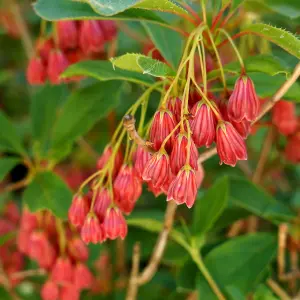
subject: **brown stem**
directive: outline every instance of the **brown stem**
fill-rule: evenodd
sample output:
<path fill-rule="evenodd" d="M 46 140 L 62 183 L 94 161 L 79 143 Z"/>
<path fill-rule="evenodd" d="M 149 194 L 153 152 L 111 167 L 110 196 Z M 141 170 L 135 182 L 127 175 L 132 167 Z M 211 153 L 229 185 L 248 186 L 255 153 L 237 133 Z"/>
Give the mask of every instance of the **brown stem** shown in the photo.
<path fill-rule="evenodd" d="M 19 32 L 20 32 L 23 45 L 25 51 L 28 59 L 32 57 L 34 53 L 34 49 L 31 37 L 26 23 L 20 10 L 19 4 L 14 0 L 9 0 L 7 1 L 10 7 L 10 9 L 15 19 Z"/>
<path fill-rule="evenodd" d="M 124 275 L 126 272 L 126 265 L 125 260 L 126 262 L 125 253 L 125 240 L 119 239 L 117 239 L 116 244 L 117 249 L 116 250 L 116 258 L 117 256 L 116 266 L 117 270 L 120 275 Z"/>
<path fill-rule="evenodd" d="M 154 153 L 154 150 L 150 147 L 152 143 L 144 140 L 144 139 L 140 137 L 140 136 L 136 130 L 135 125 L 135 118 L 131 115 L 126 115 L 123 119 L 123 124 L 129 135 L 132 140 L 138 145 L 142 147 L 147 151 L 151 153 Z"/>
<path fill-rule="evenodd" d="M 134 246 L 133 252 L 132 263 L 132 268 L 129 283 L 126 298 L 126 300 L 134 300 L 137 298 L 138 290 L 138 285 L 139 287 L 138 280 L 139 267 L 140 259 L 140 244 L 138 243 L 137 242 Z"/>
<path fill-rule="evenodd" d="M 165 250 L 167 243 L 168 236 L 173 224 L 175 213 L 177 208 L 177 204 L 173 201 L 170 201 L 167 206 L 167 207 L 164 220 L 164 224 L 163 229 L 159 236 L 154 249 L 152 255 L 148 264 L 138 278 L 138 284 L 141 285 L 146 283 L 150 281 L 156 272 Z"/>
<path fill-rule="evenodd" d="M 267 282 L 268 285 L 273 291 L 281 300 L 289 300 L 291 299 L 287 293 L 286 295 L 286 292 L 279 286 L 277 282 L 273 281 L 272 279 L 268 279 Z"/>

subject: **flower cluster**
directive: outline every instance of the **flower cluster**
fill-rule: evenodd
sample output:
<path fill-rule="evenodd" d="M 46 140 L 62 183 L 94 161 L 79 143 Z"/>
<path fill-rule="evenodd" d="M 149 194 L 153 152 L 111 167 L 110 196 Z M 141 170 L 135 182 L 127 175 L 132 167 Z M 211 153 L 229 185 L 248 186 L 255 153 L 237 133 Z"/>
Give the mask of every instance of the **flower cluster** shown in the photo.
<path fill-rule="evenodd" d="M 27 79 L 30 85 L 41 85 L 45 83 L 48 78 L 52 85 L 59 84 L 66 81 L 66 80 L 59 77 L 69 65 L 89 58 L 92 58 L 104 52 L 106 43 L 115 39 L 117 32 L 114 21 L 108 20 L 103 20 L 99 21 L 95 20 L 69 21 L 59 21 L 54 24 L 54 34 L 50 37 L 41 37 L 37 40 L 35 50 L 35 55 L 29 62 L 27 69 Z M 67 81 L 74 80 L 77 81 L 81 77 L 74 77 Z"/>

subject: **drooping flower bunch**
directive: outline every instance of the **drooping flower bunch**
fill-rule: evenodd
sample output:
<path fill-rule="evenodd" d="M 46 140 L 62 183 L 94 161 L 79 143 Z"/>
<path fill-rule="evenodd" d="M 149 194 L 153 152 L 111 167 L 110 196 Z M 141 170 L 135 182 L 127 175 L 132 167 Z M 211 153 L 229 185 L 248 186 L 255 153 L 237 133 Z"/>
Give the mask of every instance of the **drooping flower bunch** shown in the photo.
<path fill-rule="evenodd" d="M 67 80 L 59 77 L 66 69 L 70 65 L 85 59 L 90 59 L 104 52 L 106 43 L 116 39 L 117 29 L 114 21 L 108 20 L 94 20 L 70 21 L 59 21 L 53 24 L 53 32 L 51 36 L 44 37 L 43 35 L 36 41 L 35 54 L 31 59 L 28 64 L 26 73 L 29 84 L 34 85 L 41 85 L 45 83 L 47 78 L 53 85 L 72 80 L 76 81 L 81 79 L 81 77 L 74 77 Z"/>

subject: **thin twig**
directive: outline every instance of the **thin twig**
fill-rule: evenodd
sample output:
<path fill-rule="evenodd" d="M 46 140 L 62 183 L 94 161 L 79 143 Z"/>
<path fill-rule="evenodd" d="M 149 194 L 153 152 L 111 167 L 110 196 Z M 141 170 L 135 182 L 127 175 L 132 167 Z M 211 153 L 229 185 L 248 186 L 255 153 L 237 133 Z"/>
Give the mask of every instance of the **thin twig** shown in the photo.
<path fill-rule="evenodd" d="M 289 300 L 291 299 L 287 293 L 278 285 L 278 283 L 271 279 L 268 279 L 267 282 L 268 286 L 272 289 L 275 294 L 280 297 L 281 300 Z"/>
<path fill-rule="evenodd" d="M 48 273 L 43 269 L 35 269 L 33 270 L 28 270 L 15 273 L 14 273 L 10 276 L 15 279 L 23 279 L 29 277 L 36 276 L 40 276 L 45 275 Z"/>
<path fill-rule="evenodd" d="M 138 286 L 139 286 L 138 282 L 138 278 L 140 259 L 140 244 L 138 243 L 137 242 L 134 246 L 133 252 L 132 263 L 132 268 L 130 277 L 129 284 L 126 297 L 126 300 L 134 300 L 137 298 L 138 290 Z"/>
<path fill-rule="evenodd" d="M 7 193 L 5 192 L 10 192 L 21 189 L 22 188 L 28 185 L 29 184 L 31 179 L 28 177 L 27 177 L 22 180 L 15 183 L 10 184 L 5 187 L 2 191 L 2 192 Z"/>
<path fill-rule="evenodd" d="M 15 19 L 18 29 L 20 33 L 24 49 L 29 60 L 32 57 L 34 53 L 34 49 L 31 37 L 26 23 L 20 10 L 19 4 L 14 0 L 7 0 L 8 3 L 12 13 Z"/>

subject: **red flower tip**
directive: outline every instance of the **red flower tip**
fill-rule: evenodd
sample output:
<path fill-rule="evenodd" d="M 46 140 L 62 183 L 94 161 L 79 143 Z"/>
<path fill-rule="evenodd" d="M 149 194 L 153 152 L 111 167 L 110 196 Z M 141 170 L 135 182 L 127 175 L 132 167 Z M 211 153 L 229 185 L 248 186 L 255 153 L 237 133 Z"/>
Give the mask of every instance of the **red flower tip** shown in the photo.
<path fill-rule="evenodd" d="M 142 191 L 142 185 L 141 181 L 138 177 L 133 167 L 127 165 L 123 165 L 120 170 L 114 182 L 113 188 L 116 202 L 121 210 L 126 213 L 130 213 L 124 208 L 133 208 L 133 205 L 126 206 L 127 203 L 131 204 L 136 202 L 140 196 Z"/>
<path fill-rule="evenodd" d="M 167 107 L 173 114 L 177 122 L 179 122 L 181 118 L 181 114 L 182 102 L 180 98 L 178 97 L 172 97 L 174 98 L 170 98 L 167 102 Z"/>
<path fill-rule="evenodd" d="M 43 232 L 36 231 L 31 233 L 29 240 L 28 251 L 28 256 L 33 259 L 37 261 L 42 268 L 48 268 L 52 267 L 56 258 L 56 252 L 52 245 L 48 239 L 44 232 Z"/>
<path fill-rule="evenodd" d="M 184 166 L 170 185 L 167 196 L 167 201 L 173 200 L 179 205 L 185 203 L 189 209 L 192 207 L 195 201 L 197 193 L 197 183 L 195 171 L 189 166 Z"/>
<path fill-rule="evenodd" d="M 151 154 L 141 146 L 138 146 L 137 150 L 135 154 L 135 159 L 134 168 L 137 174 L 141 179 L 145 166 L 147 163 L 151 158 Z"/>
<path fill-rule="evenodd" d="M 215 138 L 216 121 L 216 117 L 212 109 L 203 101 L 199 101 L 199 102 L 195 104 L 191 111 L 194 117 L 190 123 L 191 125 L 191 129 L 193 133 L 193 139 L 197 147 L 205 146 L 208 148 L 213 142 Z M 212 105 L 214 105 L 212 101 Z"/>
<path fill-rule="evenodd" d="M 281 134 L 286 135 L 290 135 L 294 133 L 297 129 L 298 121 L 297 122 L 296 109 L 295 104 L 291 102 L 281 100 L 281 101 L 277 102 L 273 108 L 272 113 L 272 119 L 273 123 L 278 129 Z"/>
<path fill-rule="evenodd" d="M 244 118 L 248 121 L 254 121 L 258 114 L 260 105 L 258 97 L 256 93 L 254 85 L 250 77 L 246 76 L 242 76 L 237 79 L 234 89 L 229 99 L 228 106 L 228 114 L 231 119 L 237 122 L 241 122 Z"/>
<path fill-rule="evenodd" d="M 170 159 L 170 166 L 173 173 L 173 174 L 177 174 L 180 170 L 186 163 L 187 158 L 188 138 L 186 133 L 179 133 L 176 137 L 171 154 Z M 190 147 L 190 156 L 189 163 L 193 169 L 197 170 L 198 168 L 197 159 L 198 161 L 198 151 L 195 145 L 193 140 L 191 138 Z"/>
<path fill-rule="evenodd" d="M 58 300 L 59 298 L 59 288 L 57 285 L 57 284 L 50 280 L 48 280 L 42 287 L 41 292 L 41 296 L 43 300 Z"/>
<path fill-rule="evenodd" d="M 95 214 L 88 214 L 86 218 L 83 226 L 81 230 L 81 237 L 85 244 L 94 243 L 92 244 L 102 243 L 104 240 L 104 234 L 98 219 Z"/>
<path fill-rule="evenodd" d="M 99 170 L 103 169 L 106 164 L 109 160 L 112 154 L 112 147 L 109 145 L 107 145 L 104 150 L 102 155 L 100 157 L 97 162 L 97 167 Z M 113 178 L 118 173 L 121 166 L 123 162 L 123 158 L 122 153 L 120 150 L 116 153 L 116 155 L 114 159 L 114 163 Z"/>
<path fill-rule="evenodd" d="M 51 279 L 54 283 L 59 284 L 63 284 L 61 285 L 72 283 L 73 279 L 73 272 L 74 272 L 72 264 L 69 258 L 67 257 L 59 257 L 56 261 L 55 265 L 53 267 L 51 275 Z"/>
<path fill-rule="evenodd" d="M 69 241 L 67 247 L 69 255 L 75 260 L 84 262 L 85 261 L 87 260 L 89 255 L 89 251 L 87 247 L 82 240 L 78 237 L 74 237 Z"/>
<path fill-rule="evenodd" d="M 66 70 L 69 65 L 69 63 L 64 53 L 59 50 L 52 50 L 49 56 L 48 67 L 47 71 L 49 79 L 52 84 L 59 84 L 65 81 L 65 80 L 60 78 L 60 75 Z"/>
<path fill-rule="evenodd" d="M 157 197 L 163 193 L 162 189 L 160 188 L 158 188 L 154 187 L 151 181 L 150 181 L 146 184 L 148 184 L 148 191 L 152 192 L 153 193 L 155 197 Z"/>
<path fill-rule="evenodd" d="M 63 50 L 72 49 L 76 48 L 78 45 L 78 36 L 77 25 L 75 21 L 68 20 L 66 21 L 58 21 L 57 24 L 57 31 L 59 48 Z"/>
<path fill-rule="evenodd" d="M 79 195 L 75 195 L 73 198 L 72 203 L 69 209 L 68 216 L 68 217 L 70 221 L 74 226 L 79 227 L 83 226 L 86 217 L 89 211 L 89 203 L 87 197 Z"/>
<path fill-rule="evenodd" d="M 293 163 L 300 163 L 300 150 L 299 152 L 300 146 L 300 132 L 295 135 L 291 137 L 288 138 L 288 142 L 286 146 L 285 153 L 286 159 Z"/>
<path fill-rule="evenodd" d="M 89 289 L 92 285 L 94 280 L 94 278 L 92 274 L 86 265 L 82 264 L 83 263 L 78 263 L 75 268 L 74 273 L 74 280 L 73 280 L 75 287 L 79 290 L 85 289 Z"/>
<path fill-rule="evenodd" d="M 101 224 L 103 222 L 106 211 L 110 205 L 111 203 L 111 198 L 109 192 L 106 188 L 102 188 L 97 194 L 95 202 L 94 209 L 93 209 L 98 218 Z"/>
<path fill-rule="evenodd" d="M 153 148 L 157 151 L 159 150 L 163 142 L 175 127 L 175 119 L 173 113 L 169 110 L 165 109 L 167 110 L 160 110 L 155 113 L 153 121 L 150 130 L 150 140 L 153 144 Z M 165 149 L 169 152 L 170 152 L 175 139 L 176 133 L 176 131 L 167 142 L 165 146 Z"/>
<path fill-rule="evenodd" d="M 107 238 L 113 240 L 119 237 L 123 239 L 126 237 L 128 229 L 127 228 L 127 224 L 125 219 L 121 212 L 118 208 L 111 208 L 107 210 L 103 224 L 105 233 Z"/>
<path fill-rule="evenodd" d="M 93 53 L 97 53 L 103 51 L 105 42 L 104 34 L 102 30 L 98 21 L 96 20 L 85 20 L 81 22 L 80 34 L 79 39 L 80 46 L 83 52 L 88 55 Z"/>
<path fill-rule="evenodd" d="M 33 57 L 29 62 L 27 67 L 26 76 L 27 80 L 30 85 L 41 85 L 45 83 L 47 75 L 46 67 L 40 57 Z"/>
<path fill-rule="evenodd" d="M 60 300 L 79 300 L 80 298 L 80 292 L 74 285 L 68 284 L 69 285 L 62 286 L 60 293 Z"/>
<path fill-rule="evenodd" d="M 216 132 L 216 137 L 217 151 L 220 158 L 220 164 L 224 163 L 231 166 L 235 166 L 238 160 L 247 160 L 247 151 L 245 143 L 243 139 L 236 130 L 231 123 L 227 122 L 219 122 Z"/>
<path fill-rule="evenodd" d="M 169 157 L 166 153 L 160 151 L 156 153 L 155 153 L 146 165 L 143 174 L 143 180 L 147 181 L 151 181 L 154 187 L 158 188 L 162 187 L 165 182 L 168 178 L 170 170 L 170 166 Z"/>

